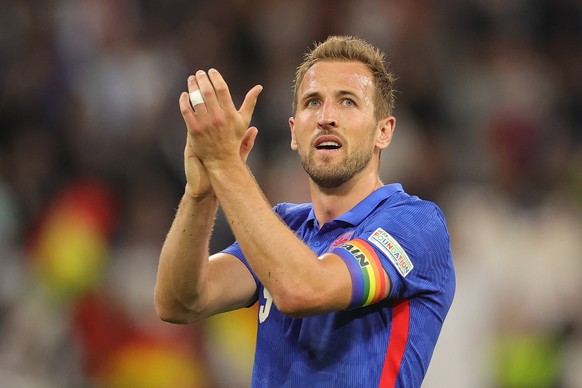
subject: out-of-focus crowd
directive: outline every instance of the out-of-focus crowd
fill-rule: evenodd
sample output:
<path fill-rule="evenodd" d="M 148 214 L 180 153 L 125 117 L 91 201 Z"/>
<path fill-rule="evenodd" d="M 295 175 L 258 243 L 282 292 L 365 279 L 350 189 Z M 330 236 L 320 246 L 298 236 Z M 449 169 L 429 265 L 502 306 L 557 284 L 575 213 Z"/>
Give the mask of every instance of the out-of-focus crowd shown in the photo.
<path fill-rule="evenodd" d="M 458 280 L 456 296 L 426 378 L 425 387 L 582 387 L 582 3 L 578 0 L 452 0 L 440 1 L 246 0 L 99 0 L 73 1 L 3 0 L 0 4 L 0 385 L 7 387 L 248 387 L 256 326 L 255 308 L 224 314 L 187 327 L 162 323 L 155 315 L 152 301 L 158 255 L 184 187 L 182 155 L 186 132 L 178 108 L 178 94 L 186 88 L 186 77 L 199 69 L 217 68 L 222 72 L 238 105 L 253 84 L 264 85 L 253 120 L 261 132 L 248 162 L 271 203 L 308 201 L 307 179 L 290 147 L 287 119 L 291 114 L 291 84 L 304 50 L 331 34 L 358 35 L 384 50 L 397 79 L 397 128 L 393 142 L 381 159 L 384 182 L 402 182 L 407 191 L 438 203 L 448 219 Z M 211 247 L 215 252 L 234 240 L 220 212 Z"/>

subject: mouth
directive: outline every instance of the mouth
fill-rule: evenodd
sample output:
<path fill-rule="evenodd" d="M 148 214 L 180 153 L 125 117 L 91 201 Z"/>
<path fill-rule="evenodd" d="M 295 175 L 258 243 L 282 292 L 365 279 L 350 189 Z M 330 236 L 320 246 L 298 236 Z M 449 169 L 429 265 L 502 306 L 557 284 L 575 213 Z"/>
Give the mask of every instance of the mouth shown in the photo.
<path fill-rule="evenodd" d="M 339 143 L 329 141 L 327 142 L 323 142 L 317 145 L 316 148 L 316 149 L 321 150 L 327 150 L 338 149 L 342 147 L 338 144 Z"/>
<path fill-rule="evenodd" d="M 314 147 L 318 150 L 336 150 L 342 148 L 342 144 L 341 142 L 337 137 L 333 136 L 322 136 L 318 138 L 317 138 L 315 142 Z"/>

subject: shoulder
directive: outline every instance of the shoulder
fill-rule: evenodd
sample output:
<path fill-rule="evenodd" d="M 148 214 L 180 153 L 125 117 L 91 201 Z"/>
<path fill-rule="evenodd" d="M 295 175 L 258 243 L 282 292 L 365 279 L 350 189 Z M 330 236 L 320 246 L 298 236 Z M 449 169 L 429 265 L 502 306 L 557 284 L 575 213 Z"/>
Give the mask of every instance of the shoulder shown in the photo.
<path fill-rule="evenodd" d="M 450 306 L 455 286 L 455 278 L 450 237 L 443 213 L 436 203 L 400 192 L 376 208 L 374 213 L 367 219 L 366 224 L 360 234 L 361 238 L 372 246 L 380 258 L 392 282 L 391 296 L 407 298 L 414 295 L 430 293 L 443 296 L 445 302 L 442 306 Z"/>
<path fill-rule="evenodd" d="M 387 258 L 391 259 L 402 256 L 408 264 L 407 268 L 416 267 L 420 270 L 425 265 L 427 270 L 432 271 L 434 265 L 448 268 L 452 267 L 452 259 L 449 233 L 444 216 L 440 208 L 433 202 L 425 200 L 400 192 L 378 207 L 368 218 L 360 232 L 361 238 L 368 241 L 381 252 L 385 253 Z"/>
<path fill-rule="evenodd" d="M 416 196 L 407 194 L 406 192 L 398 192 L 383 202 L 369 218 L 369 222 L 379 222 L 383 224 L 389 223 L 394 231 L 404 231 L 417 232 L 421 230 L 430 230 L 434 232 L 439 231 L 446 232 L 446 222 L 445 217 L 442 211 L 436 203 L 422 199 Z"/>

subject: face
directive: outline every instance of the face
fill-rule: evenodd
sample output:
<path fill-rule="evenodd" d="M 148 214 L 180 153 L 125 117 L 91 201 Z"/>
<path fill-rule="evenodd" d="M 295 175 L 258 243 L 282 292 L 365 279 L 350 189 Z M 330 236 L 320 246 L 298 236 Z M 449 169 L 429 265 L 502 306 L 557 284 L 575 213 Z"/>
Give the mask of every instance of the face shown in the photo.
<path fill-rule="evenodd" d="M 302 166 L 314 182 L 321 187 L 330 188 L 338 187 L 366 169 L 375 169 L 376 173 L 380 150 L 386 148 L 390 142 L 394 126 L 394 117 L 389 117 L 379 120 L 375 116 L 374 104 L 375 100 L 375 90 L 373 76 L 367 67 L 359 62 L 324 62 L 315 63 L 306 73 L 298 90 L 296 115 L 289 120 L 291 131 L 291 148 L 298 152 Z"/>

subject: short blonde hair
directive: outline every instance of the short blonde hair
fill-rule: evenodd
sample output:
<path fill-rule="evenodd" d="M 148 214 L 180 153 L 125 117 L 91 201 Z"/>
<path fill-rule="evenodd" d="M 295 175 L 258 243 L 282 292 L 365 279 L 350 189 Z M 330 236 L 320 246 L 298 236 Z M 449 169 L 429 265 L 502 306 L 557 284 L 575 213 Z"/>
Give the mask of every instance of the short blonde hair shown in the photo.
<path fill-rule="evenodd" d="M 376 47 L 359 38 L 351 36 L 330 36 L 324 42 L 316 43 L 313 48 L 305 53 L 303 61 L 297 68 L 293 89 L 293 111 L 295 114 L 297 107 L 297 95 L 299 87 L 307 71 L 316 63 L 322 61 L 354 61 L 361 62 L 369 68 L 374 78 L 376 92 L 375 101 L 375 115 L 379 119 L 390 116 L 394 108 L 395 103 L 394 90 L 395 77 L 392 73 L 388 71 L 385 61 L 385 54 Z"/>

